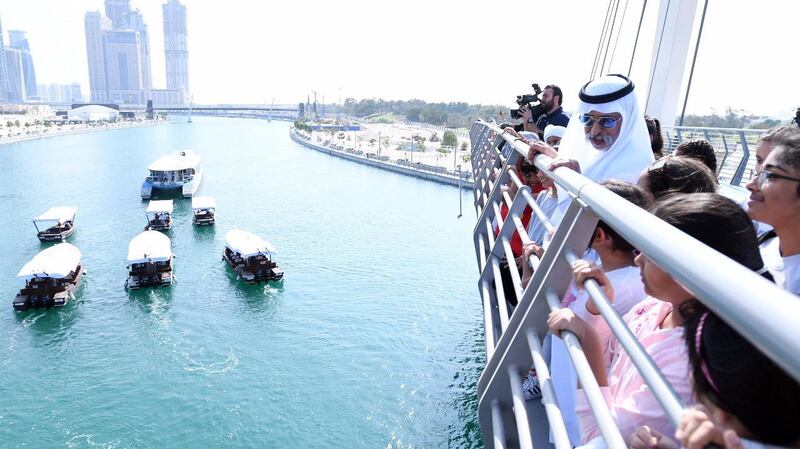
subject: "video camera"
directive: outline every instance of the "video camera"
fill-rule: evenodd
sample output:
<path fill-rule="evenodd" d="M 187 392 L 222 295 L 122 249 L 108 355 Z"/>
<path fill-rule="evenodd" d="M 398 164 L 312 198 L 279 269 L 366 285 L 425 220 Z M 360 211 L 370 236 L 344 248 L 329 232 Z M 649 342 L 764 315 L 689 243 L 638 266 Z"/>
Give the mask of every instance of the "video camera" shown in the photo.
<path fill-rule="evenodd" d="M 534 94 L 530 94 L 518 95 L 516 98 L 516 103 L 518 104 L 519 108 L 510 110 L 510 115 L 512 119 L 517 119 L 521 118 L 520 109 L 526 107 L 530 109 L 534 120 L 546 112 L 541 103 L 540 95 L 542 90 L 538 84 L 534 83 L 532 86 L 534 90 Z"/>

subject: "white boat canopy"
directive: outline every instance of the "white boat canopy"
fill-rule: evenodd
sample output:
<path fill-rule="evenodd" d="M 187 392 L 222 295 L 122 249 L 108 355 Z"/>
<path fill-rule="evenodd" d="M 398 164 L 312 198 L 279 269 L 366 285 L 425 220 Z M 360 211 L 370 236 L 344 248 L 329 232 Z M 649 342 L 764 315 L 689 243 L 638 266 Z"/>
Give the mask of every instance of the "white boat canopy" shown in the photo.
<path fill-rule="evenodd" d="M 171 214 L 173 211 L 173 200 L 153 200 L 149 202 L 146 212 L 151 213 L 162 213 L 166 212 Z"/>
<path fill-rule="evenodd" d="M 67 277 L 80 264 L 81 254 L 79 250 L 74 246 L 68 243 L 60 243 L 44 250 L 40 252 L 32 259 L 24 265 L 17 275 L 19 279 L 29 280 L 38 277 L 60 279 Z"/>
<path fill-rule="evenodd" d="M 231 230 L 225 236 L 226 245 L 230 250 L 238 253 L 243 257 L 249 257 L 261 254 L 268 255 L 275 252 L 274 248 L 267 242 L 255 235 L 249 232 L 241 230 Z"/>
<path fill-rule="evenodd" d="M 165 156 L 160 158 L 151 164 L 148 169 L 152 171 L 159 171 L 163 172 L 170 171 L 179 171 L 187 169 L 197 169 L 200 163 L 200 159 L 194 152 L 187 150 L 180 150 L 175 155 Z"/>
<path fill-rule="evenodd" d="M 77 212 L 77 207 L 52 207 L 42 214 L 33 219 L 34 222 L 57 221 L 60 225 L 67 221 L 73 221 Z"/>
<path fill-rule="evenodd" d="M 216 209 L 216 202 L 214 198 L 209 196 L 201 196 L 199 197 L 192 197 L 192 209 L 196 211 L 206 209 Z"/>
<path fill-rule="evenodd" d="M 132 239 L 129 244 L 127 260 L 128 264 L 138 263 L 169 261 L 172 256 L 170 239 L 162 233 L 157 231 L 144 231 Z"/>

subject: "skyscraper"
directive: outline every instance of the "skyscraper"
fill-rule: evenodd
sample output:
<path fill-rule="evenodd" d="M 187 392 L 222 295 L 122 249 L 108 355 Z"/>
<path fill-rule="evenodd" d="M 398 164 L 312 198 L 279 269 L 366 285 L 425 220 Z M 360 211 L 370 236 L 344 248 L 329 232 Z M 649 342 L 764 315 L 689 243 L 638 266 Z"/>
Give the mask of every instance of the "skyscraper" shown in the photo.
<path fill-rule="evenodd" d="M 148 29 L 141 12 L 138 10 L 130 11 L 125 15 L 126 26 L 123 28 L 134 31 L 139 33 L 141 64 L 141 70 L 142 88 L 148 90 L 152 88 L 151 62 Z"/>
<path fill-rule="evenodd" d="M 123 31 L 107 31 L 103 33 L 105 50 L 106 78 L 109 100 L 116 103 L 130 103 L 137 104 L 142 102 L 142 81 L 139 33 L 131 30 Z"/>
<path fill-rule="evenodd" d="M 23 71 L 22 54 L 19 50 L 6 46 L 3 50 L 5 58 L 8 88 L 7 93 L 7 101 L 11 103 L 22 103 L 26 101 L 25 81 Z"/>
<path fill-rule="evenodd" d="M 187 24 L 186 8 L 177 0 L 168 0 L 163 6 L 165 58 L 167 89 L 178 89 L 183 91 L 184 95 L 188 95 L 190 91 L 188 72 Z"/>
<path fill-rule="evenodd" d="M 9 85 L 8 80 L 7 65 L 6 63 L 5 52 L 1 50 L 5 47 L 2 26 L 0 22 L 0 102 L 7 100 L 8 96 Z"/>
<path fill-rule="evenodd" d="M 92 102 L 103 103 L 109 102 L 105 57 L 104 33 L 112 28 L 112 22 L 98 11 L 94 12 L 87 12 L 85 15 L 85 28 L 91 99 Z"/>
<path fill-rule="evenodd" d="M 85 20 L 90 79 L 91 102 L 103 102 L 141 103 L 152 86 L 151 64 L 148 29 L 140 10 L 130 10 L 130 0 L 105 0 L 106 17 L 98 12 L 87 13 Z"/>
<path fill-rule="evenodd" d="M 37 83 L 34 65 L 29 43 L 25 31 L 15 30 L 8 30 L 9 40 L 9 46 L 20 51 L 21 53 L 23 73 L 25 82 L 25 90 L 27 98 L 37 97 Z"/>
<path fill-rule="evenodd" d="M 131 11 L 130 6 L 130 0 L 105 0 L 105 14 L 111 22 L 114 30 L 123 30 L 128 28 L 128 25 L 126 15 Z"/>

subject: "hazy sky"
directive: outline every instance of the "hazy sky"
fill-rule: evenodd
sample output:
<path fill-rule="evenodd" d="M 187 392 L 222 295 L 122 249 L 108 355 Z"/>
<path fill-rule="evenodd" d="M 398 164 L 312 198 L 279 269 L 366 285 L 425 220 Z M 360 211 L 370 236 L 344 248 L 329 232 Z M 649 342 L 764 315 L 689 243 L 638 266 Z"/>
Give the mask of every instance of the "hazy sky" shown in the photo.
<path fill-rule="evenodd" d="M 604 0 L 571 0 L 486 2 L 421 0 L 386 1 L 332 1 L 182 0 L 188 9 L 191 88 L 197 103 L 271 103 L 297 103 L 315 90 L 330 104 L 341 97 L 399 99 L 419 98 L 428 101 L 459 101 L 513 105 L 514 96 L 530 91 L 530 82 L 557 83 L 564 89 L 567 109 L 575 103 L 580 86 L 588 80 L 608 3 Z M 756 113 L 786 116 L 800 104 L 796 56 L 798 50 L 795 30 L 800 11 L 800 2 L 789 0 L 738 1 L 710 0 L 688 111 L 705 113 L 730 106 Z M 2 28 L 27 30 L 39 83 L 81 83 L 88 93 L 88 76 L 83 18 L 86 11 L 103 9 L 103 0 L 0 0 Z M 131 0 L 132 6 L 141 10 L 149 27 L 154 87 L 165 87 L 161 0 Z M 610 71 L 626 73 L 643 0 L 620 0 L 628 6 L 616 51 L 609 51 Z M 659 0 L 649 0 L 632 76 L 639 85 L 646 86 Z"/>

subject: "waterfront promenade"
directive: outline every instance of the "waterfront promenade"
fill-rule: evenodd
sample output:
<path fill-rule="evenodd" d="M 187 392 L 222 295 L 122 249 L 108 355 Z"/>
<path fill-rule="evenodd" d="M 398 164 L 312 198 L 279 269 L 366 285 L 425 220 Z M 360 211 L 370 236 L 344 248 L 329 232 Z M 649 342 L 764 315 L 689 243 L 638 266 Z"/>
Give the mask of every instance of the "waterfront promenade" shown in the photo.
<path fill-rule="evenodd" d="M 121 121 L 100 124 L 94 124 L 86 123 L 55 126 L 34 125 L 27 127 L 3 127 L 0 133 L 0 145 L 15 143 L 51 137 L 61 136 L 117 129 L 137 127 L 155 126 L 160 124 L 167 123 L 165 120 L 157 120 Z"/>
<path fill-rule="evenodd" d="M 422 163 L 411 163 L 408 159 L 393 160 L 387 155 L 379 155 L 375 153 L 366 153 L 362 150 L 351 148 L 339 149 L 330 145 L 324 145 L 320 137 L 303 131 L 292 128 L 289 135 L 294 141 L 311 149 L 355 162 L 406 175 L 454 186 L 460 186 L 465 189 L 473 189 L 473 180 L 469 173 L 469 162 L 465 163 L 466 167 L 459 171 L 451 171 L 440 165 L 433 165 Z"/>

